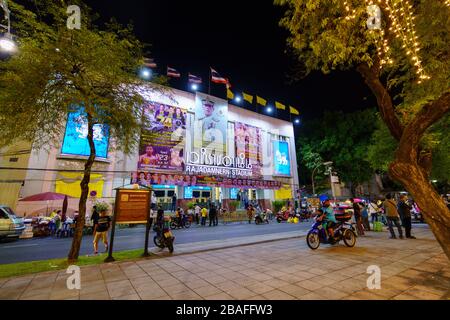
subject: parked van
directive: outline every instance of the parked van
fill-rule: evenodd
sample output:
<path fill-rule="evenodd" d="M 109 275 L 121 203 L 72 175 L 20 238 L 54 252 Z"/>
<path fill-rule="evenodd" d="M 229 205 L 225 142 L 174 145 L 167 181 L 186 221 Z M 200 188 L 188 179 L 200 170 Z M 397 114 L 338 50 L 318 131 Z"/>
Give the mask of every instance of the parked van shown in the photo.
<path fill-rule="evenodd" d="M 18 239 L 24 230 L 25 226 L 22 218 L 17 217 L 13 210 L 9 207 L 0 205 L 0 239 L 9 238 L 14 238 Z"/>

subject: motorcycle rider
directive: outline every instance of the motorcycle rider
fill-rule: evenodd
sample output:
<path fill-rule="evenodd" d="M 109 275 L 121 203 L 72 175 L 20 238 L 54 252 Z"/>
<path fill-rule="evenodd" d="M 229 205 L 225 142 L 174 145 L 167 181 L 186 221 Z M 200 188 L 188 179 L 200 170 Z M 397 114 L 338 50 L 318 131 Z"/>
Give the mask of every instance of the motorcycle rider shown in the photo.
<path fill-rule="evenodd" d="M 328 199 L 323 202 L 322 209 L 325 215 L 324 219 L 327 223 L 327 227 L 326 225 L 328 236 L 328 240 L 331 244 L 334 240 L 334 228 L 337 222 L 334 213 L 334 211 L 329 200 Z"/>

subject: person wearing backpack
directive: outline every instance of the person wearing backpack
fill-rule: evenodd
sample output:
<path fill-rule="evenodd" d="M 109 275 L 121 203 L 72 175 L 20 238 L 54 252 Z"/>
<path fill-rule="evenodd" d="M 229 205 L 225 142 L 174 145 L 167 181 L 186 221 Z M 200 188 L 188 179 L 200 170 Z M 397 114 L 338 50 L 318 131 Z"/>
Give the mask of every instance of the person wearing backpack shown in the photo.
<path fill-rule="evenodd" d="M 390 239 L 396 239 L 396 237 L 393 226 L 394 225 L 397 227 L 400 239 L 403 239 L 403 233 L 402 228 L 400 224 L 400 217 L 397 209 L 397 205 L 391 194 L 387 194 L 386 199 L 383 203 L 383 207 L 384 207 L 388 225 L 389 230 L 391 235 Z"/>

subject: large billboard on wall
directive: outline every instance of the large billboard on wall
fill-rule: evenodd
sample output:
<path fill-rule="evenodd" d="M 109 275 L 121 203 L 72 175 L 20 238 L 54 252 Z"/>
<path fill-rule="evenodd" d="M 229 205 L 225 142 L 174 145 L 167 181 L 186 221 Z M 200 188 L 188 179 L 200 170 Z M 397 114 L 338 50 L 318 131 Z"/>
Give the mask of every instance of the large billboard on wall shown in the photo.
<path fill-rule="evenodd" d="M 144 109 L 145 125 L 142 129 L 139 150 L 138 170 L 149 171 L 160 170 L 184 171 L 185 165 L 184 158 L 187 114 L 185 108 L 172 106 L 153 102 L 147 102 Z"/>
<path fill-rule="evenodd" d="M 228 101 L 197 92 L 195 102 L 195 114 L 194 137 L 194 148 L 198 150 L 202 148 L 207 148 L 209 152 L 219 154 L 226 154 L 227 131 L 228 121 Z"/>
<path fill-rule="evenodd" d="M 66 128 L 61 153 L 70 155 L 89 156 L 90 154 L 90 146 L 87 138 L 88 134 L 88 128 L 87 117 L 83 107 L 79 107 L 77 111 L 68 113 Z M 95 124 L 93 127 L 93 136 L 96 153 L 96 157 L 103 158 L 107 158 L 108 153 L 109 131 L 109 126 L 105 124 Z"/>
<path fill-rule="evenodd" d="M 259 128 L 239 122 L 235 122 L 235 153 L 237 157 L 243 154 L 252 166 L 252 177 L 255 178 L 262 176 L 262 165 L 263 161 L 262 159 L 263 155 L 262 148 L 262 130 Z"/>
<path fill-rule="evenodd" d="M 280 141 L 276 140 L 271 143 L 273 143 L 274 171 L 274 175 L 291 176 L 291 166 L 289 152 L 289 143 L 285 141 Z"/>

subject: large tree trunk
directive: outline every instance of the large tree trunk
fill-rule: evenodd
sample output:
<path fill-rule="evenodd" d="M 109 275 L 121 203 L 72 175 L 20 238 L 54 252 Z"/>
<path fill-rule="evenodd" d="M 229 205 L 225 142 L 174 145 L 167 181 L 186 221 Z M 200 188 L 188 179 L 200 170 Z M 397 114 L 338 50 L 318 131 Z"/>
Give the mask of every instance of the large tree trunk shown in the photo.
<path fill-rule="evenodd" d="M 88 134 L 87 138 L 89 143 L 90 149 L 90 155 L 85 164 L 85 166 L 83 178 L 80 184 L 81 190 L 81 194 L 79 202 L 79 214 L 76 228 L 74 234 L 70 251 L 68 255 L 68 262 L 70 263 L 75 262 L 78 258 L 83 234 L 83 230 L 85 223 L 86 208 L 86 204 L 89 193 L 89 186 L 91 171 L 93 164 L 95 159 L 96 153 L 93 136 L 93 121 L 92 117 L 88 112 L 87 116 L 88 122 Z"/>
<path fill-rule="evenodd" d="M 450 109 L 450 92 L 445 92 L 436 100 L 425 105 L 405 128 L 401 124 L 396 114 L 389 92 L 380 81 L 378 64 L 376 62 L 372 68 L 362 63 L 357 69 L 377 99 L 378 106 L 382 118 L 393 136 L 399 143 L 395 158 L 389 169 L 390 176 L 402 184 L 413 197 L 423 212 L 425 218 L 437 240 L 450 260 L 450 212 L 445 203 L 431 184 L 428 175 L 431 169 L 431 152 L 427 150 L 421 150 L 420 142 L 427 129 L 442 118 Z"/>

